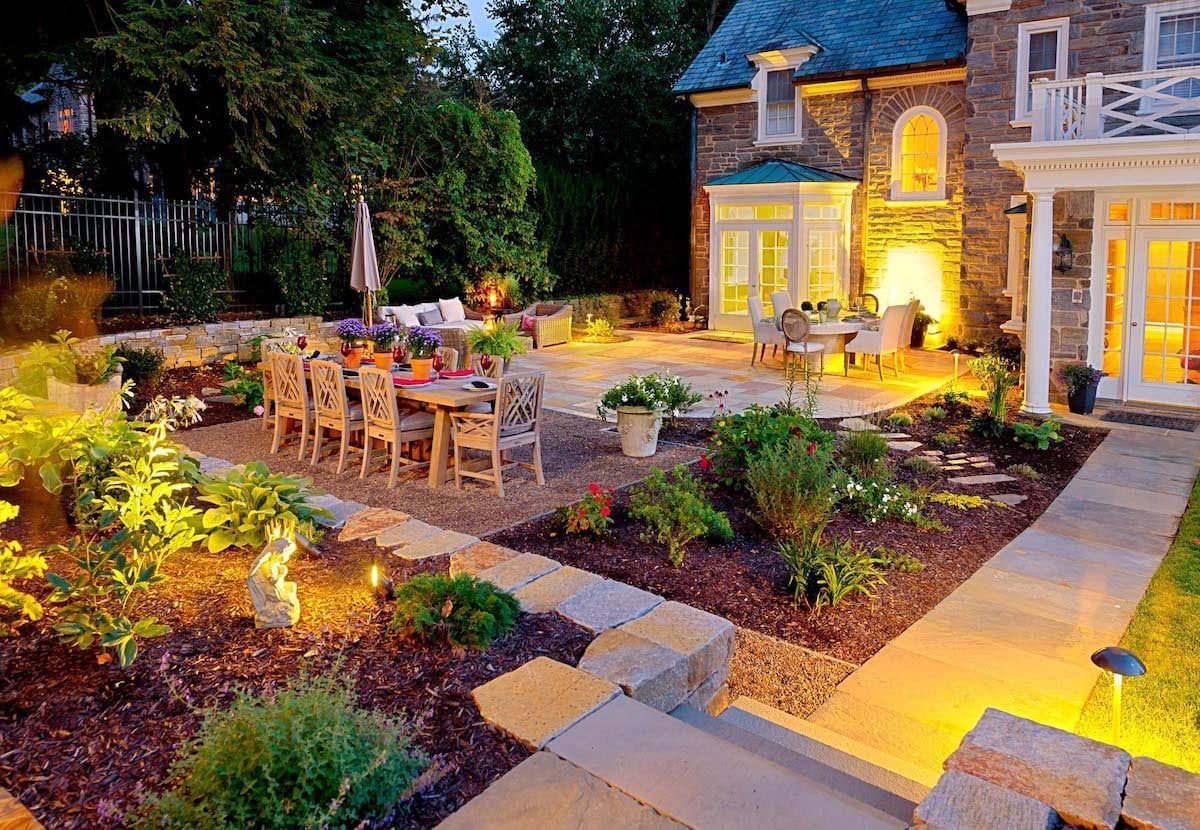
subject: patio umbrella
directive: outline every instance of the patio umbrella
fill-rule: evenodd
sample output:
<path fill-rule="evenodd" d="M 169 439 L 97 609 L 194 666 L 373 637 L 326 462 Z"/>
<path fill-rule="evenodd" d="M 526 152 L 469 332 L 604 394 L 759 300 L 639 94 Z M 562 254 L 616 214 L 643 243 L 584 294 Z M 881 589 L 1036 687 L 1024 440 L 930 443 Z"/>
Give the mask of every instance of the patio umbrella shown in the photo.
<path fill-rule="evenodd" d="M 365 200 L 361 196 L 355 208 L 355 218 L 352 241 L 351 264 L 351 287 L 361 293 L 365 293 L 364 308 L 364 317 L 367 325 L 373 324 L 372 301 L 374 292 L 381 288 L 375 249 L 372 232 L 370 214 Z"/>

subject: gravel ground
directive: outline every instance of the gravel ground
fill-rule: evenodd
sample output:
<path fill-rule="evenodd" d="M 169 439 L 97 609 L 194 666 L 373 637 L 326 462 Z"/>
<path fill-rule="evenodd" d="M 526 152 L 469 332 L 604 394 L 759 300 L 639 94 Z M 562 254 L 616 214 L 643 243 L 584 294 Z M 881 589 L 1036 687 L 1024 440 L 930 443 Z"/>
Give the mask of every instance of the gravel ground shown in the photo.
<path fill-rule="evenodd" d="M 340 476 L 336 474 L 336 457 L 323 459 L 318 468 L 297 460 L 294 443 L 285 446 L 276 456 L 269 455 L 270 434 L 261 432 L 258 419 L 189 430 L 177 437 L 194 451 L 240 463 L 262 458 L 273 471 L 300 474 L 312 478 L 315 486 L 344 499 L 352 499 L 372 506 L 394 508 L 437 526 L 483 537 L 582 498 L 592 481 L 606 487 L 620 487 L 642 480 L 654 465 L 669 468 L 680 463 L 692 463 L 700 457 L 701 449 L 660 442 L 658 453 L 651 459 L 632 459 L 621 455 L 619 435 L 603 431 L 607 425 L 591 419 L 545 410 L 542 431 L 545 487 L 536 486 L 531 472 L 521 469 L 505 472 L 505 499 L 497 498 L 494 488 L 482 482 L 464 480 L 463 490 L 457 491 L 452 482 L 435 490 L 426 485 L 426 469 L 402 474 L 395 490 L 388 490 L 386 472 L 375 472 L 365 482 L 358 478 L 358 456 L 351 456 L 355 466 Z M 527 451 L 516 451 L 516 459 L 528 459 Z"/>
<path fill-rule="evenodd" d="M 772 637 L 739 627 L 736 631 L 735 647 L 728 683 L 732 698 L 746 696 L 799 717 L 807 717 L 831 696 L 838 684 L 858 667 L 854 664 L 821 655 L 812 651 Z"/>

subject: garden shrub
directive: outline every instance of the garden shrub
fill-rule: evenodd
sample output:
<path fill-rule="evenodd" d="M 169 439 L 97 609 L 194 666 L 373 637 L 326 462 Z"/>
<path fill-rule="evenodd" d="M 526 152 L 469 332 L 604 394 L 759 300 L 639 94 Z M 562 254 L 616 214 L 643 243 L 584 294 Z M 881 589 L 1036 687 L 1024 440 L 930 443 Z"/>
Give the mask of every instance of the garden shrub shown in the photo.
<path fill-rule="evenodd" d="M 413 749 L 405 723 L 358 705 L 351 686 L 331 676 L 297 679 L 273 695 L 256 695 L 242 691 L 227 709 L 209 709 L 196 736 L 188 742 L 170 768 L 170 789 L 147 799 L 132 818 L 134 828 L 184 830 L 352 828 L 388 814 L 424 768 L 426 761 Z"/>
<path fill-rule="evenodd" d="M 951 389 L 942 392 L 941 396 L 942 406 L 948 410 L 954 409 L 965 404 L 969 396 L 962 390 Z"/>
<path fill-rule="evenodd" d="M 981 382 L 986 392 L 988 413 L 992 419 L 1001 423 L 1005 422 L 1007 414 L 1007 398 L 1009 391 L 1019 382 L 1019 376 L 1012 370 L 1012 366 L 1002 357 L 995 355 L 987 355 L 971 360 L 968 365 L 971 371 Z"/>
<path fill-rule="evenodd" d="M 775 538 L 796 539 L 808 530 L 827 522 L 836 499 L 834 472 L 827 456 L 817 451 L 816 444 L 803 445 L 795 441 L 769 445 L 751 458 L 746 473 L 747 487 L 757 507 L 756 520 Z"/>
<path fill-rule="evenodd" d="M 816 445 L 816 451 L 828 457 L 834 442 L 834 436 L 821 428 L 814 419 L 782 407 L 765 407 L 753 405 L 739 414 L 721 416 L 717 419 L 707 452 L 712 474 L 723 486 L 733 489 L 742 489 L 746 486 L 745 473 L 753 456 L 769 447 L 790 443 L 799 443 L 806 447 L 810 444 Z"/>
<path fill-rule="evenodd" d="M 252 411 L 263 403 L 265 389 L 263 371 L 255 367 L 248 369 L 243 365 L 235 361 L 225 363 L 222 372 L 223 378 L 230 383 L 224 387 L 226 393 L 232 395 L 237 403 Z"/>
<path fill-rule="evenodd" d="M 113 290 L 113 284 L 107 276 L 86 275 L 36 278 L 25 282 L 7 292 L 0 306 L 0 321 L 10 334 L 26 339 L 44 336 L 46 332 L 66 329 L 78 335 L 89 335 L 95 332 L 103 304 Z"/>
<path fill-rule="evenodd" d="M 840 506 L 848 512 L 859 515 L 872 524 L 888 517 L 917 524 L 920 513 L 918 498 L 909 487 L 891 482 L 886 476 L 877 476 L 858 479 L 850 478 L 840 485 Z"/>
<path fill-rule="evenodd" d="M 861 430 L 848 433 L 841 438 L 838 447 L 838 457 L 844 468 L 860 477 L 869 477 L 877 471 L 888 451 L 888 443 L 879 432 L 872 430 Z"/>
<path fill-rule="evenodd" d="M 948 414 L 945 408 L 935 405 L 925 409 L 922 414 L 922 418 L 927 421 L 935 421 L 944 420 Z"/>
<path fill-rule="evenodd" d="M 295 316 L 308 315 L 324 315 L 332 300 L 332 282 L 324 259 L 313 254 L 311 250 L 296 251 L 287 261 L 280 260 L 272 265 L 271 272 L 285 304 L 289 315 Z"/>
<path fill-rule="evenodd" d="M 14 587 L 16 581 L 42 577 L 48 567 L 45 559 L 39 554 L 24 555 L 20 543 L 14 540 L 0 539 L 0 611 L 4 612 L 0 617 L 0 637 L 9 636 L 23 620 L 36 621 L 42 617 L 43 609 L 35 597 Z M 9 502 L 0 500 L 0 525 L 7 523 L 18 516 L 19 508 Z M 16 623 L 11 621 L 15 615 Z"/>
<path fill-rule="evenodd" d="M 905 428 L 911 426 L 913 422 L 912 416 L 906 412 L 893 412 L 887 416 L 887 422 L 892 426 L 898 428 Z"/>
<path fill-rule="evenodd" d="M 35 341 L 27 345 L 18 363 L 16 377 L 13 385 L 26 394 L 41 397 L 48 397 L 48 380 L 51 376 L 64 383 L 78 383 L 93 385 L 105 383 L 119 370 L 122 362 L 113 345 L 89 352 L 78 349 L 79 340 L 64 329 L 54 334 L 50 343 Z"/>
<path fill-rule="evenodd" d="M 1035 423 L 1031 423 L 1024 421 L 1017 421 L 1012 424 L 1013 440 L 1024 448 L 1045 451 L 1050 449 L 1052 443 L 1060 442 L 1064 440 L 1060 432 L 1060 423 L 1054 420 L 1048 419 Z"/>
<path fill-rule="evenodd" d="M 165 360 L 163 352 L 152 347 L 137 348 L 126 345 L 120 345 L 116 350 L 115 355 L 122 360 L 122 370 L 124 379 L 140 384 L 154 382 L 161 376 Z"/>
<path fill-rule="evenodd" d="M 602 488 L 591 482 L 586 496 L 574 505 L 562 507 L 566 534 L 578 534 L 587 533 L 597 536 L 601 536 L 608 532 L 614 522 L 611 517 L 613 496 L 611 489 Z"/>
<path fill-rule="evenodd" d="M 1014 335 L 1007 332 L 996 336 L 985 343 L 983 349 L 985 355 L 998 357 L 1014 369 L 1020 366 L 1022 351 L 1021 339 Z"/>
<path fill-rule="evenodd" d="M 684 559 L 686 546 L 696 539 L 703 537 L 715 542 L 725 542 L 733 539 L 733 532 L 727 517 L 709 503 L 701 482 L 683 465 L 678 465 L 669 477 L 659 468 L 655 468 L 644 482 L 632 490 L 630 515 L 647 527 L 642 534 L 643 541 L 653 541 L 666 546 L 668 558 L 673 565 L 679 566 Z"/>
<path fill-rule="evenodd" d="M 678 298 L 669 291 L 653 291 L 647 309 L 650 322 L 656 326 L 661 326 L 670 321 L 677 321 L 680 305 Z"/>
<path fill-rule="evenodd" d="M 197 500 L 212 505 L 203 514 L 203 527 L 208 533 L 208 550 L 218 552 L 230 547 L 257 550 L 274 538 L 300 533 L 313 540 L 318 538 L 317 518 L 332 518 L 328 510 L 309 504 L 309 500 L 317 494 L 309 488 L 309 480 L 298 476 L 274 473 L 261 461 L 251 461 L 241 470 L 231 468 L 221 474 L 203 478 L 199 483 Z"/>
<path fill-rule="evenodd" d="M 1006 440 L 1012 431 L 1009 425 L 1002 420 L 995 417 L 989 412 L 980 412 L 971 418 L 967 426 L 967 431 L 976 437 L 995 441 Z"/>
<path fill-rule="evenodd" d="M 217 293 L 226 287 L 227 277 L 219 262 L 212 260 L 195 260 L 186 254 L 178 251 L 171 259 L 165 306 L 168 313 L 174 322 L 184 324 L 215 322 L 221 312 L 225 310 L 227 303 L 224 294 Z"/>
<path fill-rule="evenodd" d="M 515 625 L 519 611 L 519 603 L 513 596 L 494 585 L 468 574 L 452 577 L 443 573 L 426 573 L 414 577 L 396 588 L 395 610 L 391 628 L 403 636 L 431 644 L 448 643 L 453 646 L 483 651 L 496 639 L 509 633 Z"/>
<path fill-rule="evenodd" d="M 960 438 L 955 434 L 948 432 L 941 432 L 934 435 L 930 438 L 930 442 L 936 446 L 942 448 L 949 448 L 957 446 L 960 442 Z"/>
<path fill-rule="evenodd" d="M 871 598 L 878 586 L 886 583 L 878 560 L 848 540 L 824 541 L 822 526 L 801 538 L 782 542 L 777 552 L 789 570 L 789 585 L 796 605 L 803 601 L 816 613 L 827 607 L 834 608 L 853 593 L 860 593 Z"/>
<path fill-rule="evenodd" d="M 895 571 L 903 573 L 918 573 L 924 571 L 925 565 L 920 560 L 910 554 L 883 546 L 878 546 L 871 552 L 881 568 L 887 571 Z"/>
<path fill-rule="evenodd" d="M 1029 464 L 1021 463 L 1007 467 L 1007 472 L 1013 475 L 1024 478 L 1031 481 L 1036 481 L 1041 478 L 1041 474 Z"/>
<path fill-rule="evenodd" d="M 927 458 L 919 456 L 913 456 L 906 459 L 902 462 L 902 466 L 914 473 L 919 474 L 926 474 L 933 473 L 938 471 L 938 467 Z"/>

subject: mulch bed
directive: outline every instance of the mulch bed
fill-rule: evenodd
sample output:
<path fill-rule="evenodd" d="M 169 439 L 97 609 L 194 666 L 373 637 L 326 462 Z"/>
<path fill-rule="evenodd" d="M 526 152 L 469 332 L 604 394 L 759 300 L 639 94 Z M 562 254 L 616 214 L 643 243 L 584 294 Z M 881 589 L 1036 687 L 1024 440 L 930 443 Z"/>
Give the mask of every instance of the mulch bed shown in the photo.
<path fill-rule="evenodd" d="M 198 728 L 201 707 L 228 705 L 238 687 L 258 691 L 276 688 L 302 672 L 334 671 L 354 679 L 361 704 L 406 717 L 414 727 L 414 744 L 432 760 L 428 782 L 399 812 L 372 826 L 389 828 L 432 827 L 530 754 L 523 746 L 484 724 L 470 697 L 470 690 L 541 655 L 575 665 L 591 637 L 587 632 L 555 614 L 522 615 L 515 631 L 482 654 L 406 643 L 387 631 L 391 611 L 373 597 L 365 579 L 375 548 L 368 543 L 324 543 L 320 557 L 294 557 L 288 577 L 298 583 L 303 616 L 295 628 L 256 632 L 244 579 L 253 557 L 249 552 L 188 551 L 168 561 L 169 582 L 146 599 L 143 611 L 172 626 L 171 634 L 146 642 L 135 664 L 126 670 L 97 663 L 97 653 L 61 645 L 44 624 L 27 626 L 19 636 L 0 642 L 0 782 L 50 828 L 116 827 L 141 794 L 161 787 L 176 750 Z M 28 504 L 10 532 L 31 547 L 63 536 L 43 518 L 49 512 Z M 396 568 L 391 575 L 399 581 L 418 571 Z M 445 568 L 446 560 L 423 563 L 421 569 Z"/>
<path fill-rule="evenodd" d="M 202 389 L 220 388 L 223 377 L 219 368 L 214 366 L 176 368 L 164 371 L 157 379 L 136 384 L 134 390 L 134 400 L 128 410 L 135 414 L 154 398 L 160 395 L 167 398 L 193 396 L 203 399 Z M 206 403 L 202 423 L 195 426 L 208 426 L 244 420 L 256 417 L 246 406 L 226 403 Z"/>
<path fill-rule="evenodd" d="M 731 544 L 711 544 L 701 540 L 689 545 L 684 565 L 673 568 L 658 545 L 640 540 L 640 526 L 627 517 L 628 492 L 618 492 L 614 502 L 615 528 L 603 538 L 564 535 L 560 518 L 550 516 L 491 536 L 488 541 L 555 558 L 725 617 L 738 625 L 847 661 L 861 663 L 937 604 L 1039 516 L 1065 486 L 1107 433 L 1067 426 L 1061 429 L 1066 440 L 1049 452 L 1028 451 L 1014 445 L 979 440 L 964 433 L 972 408 L 962 405 L 941 422 L 918 422 L 901 430 L 924 442 L 936 432 L 954 432 L 963 436 L 962 446 L 949 450 L 990 455 L 1001 471 L 1012 464 L 1028 463 L 1043 475 L 1038 481 L 1018 480 L 998 485 L 964 488 L 949 484 L 941 472 L 919 475 L 899 466 L 895 471 L 895 481 L 942 490 L 980 494 L 1016 493 L 1029 498 L 1011 510 L 997 504 L 987 509 L 964 510 L 931 503 L 925 510 L 950 528 L 947 532 L 922 531 L 909 524 L 888 519 L 872 526 L 856 516 L 838 515 L 825 532 L 831 537 L 852 539 L 870 548 L 881 546 L 912 555 L 926 566 L 920 573 L 888 572 L 888 584 L 872 599 L 858 595 L 817 616 L 794 606 L 786 587 L 788 572 L 775 552 L 776 545 L 754 521 L 752 504 L 746 496 L 718 490 L 713 502 L 728 513 L 736 536 Z M 916 415 L 935 399 L 931 396 L 905 408 Z M 993 471 L 967 470 L 967 474 Z"/>
<path fill-rule="evenodd" d="M 655 324 L 648 321 L 641 321 L 619 326 L 623 330 L 634 330 L 640 332 L 648 332 L 668 334 L 690 334 L 704 329 L 699 323 L 686 322 Z"/>

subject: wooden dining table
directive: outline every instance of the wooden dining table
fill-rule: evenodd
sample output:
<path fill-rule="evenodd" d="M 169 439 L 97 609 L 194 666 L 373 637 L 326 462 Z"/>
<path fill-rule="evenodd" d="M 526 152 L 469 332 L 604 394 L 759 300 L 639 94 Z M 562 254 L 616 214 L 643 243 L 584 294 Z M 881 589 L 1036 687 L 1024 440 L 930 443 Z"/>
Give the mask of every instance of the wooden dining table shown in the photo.
<path fill-rule="evenodd" d="M 432 441 L 431 457 L 427 483 L 430 488 L 440 487 L 447 481 L 451 468 L 450 460 L 451 440 L 451 412 L 460 411 L 471 405 L 481 403 L 495 403 L 498 389 L 480 390 L 468 390 L 463 387 L 472 380 L 487 380 L 495 385 L 495 380 L 475 375 L 463 377 L 439 379 L 423 386 L 394 386 L 398 400 L 420 404 L 434 413 L 434 433 Z M 342 369 L 346 387 L 357 391 L 361 389 L 357 370 Z M 265 385 L 271 383 L 271 371 L 269 365 L 260 363 Z M 409 372 L 392 370 L 395 377 L 409 377 Z"/>

